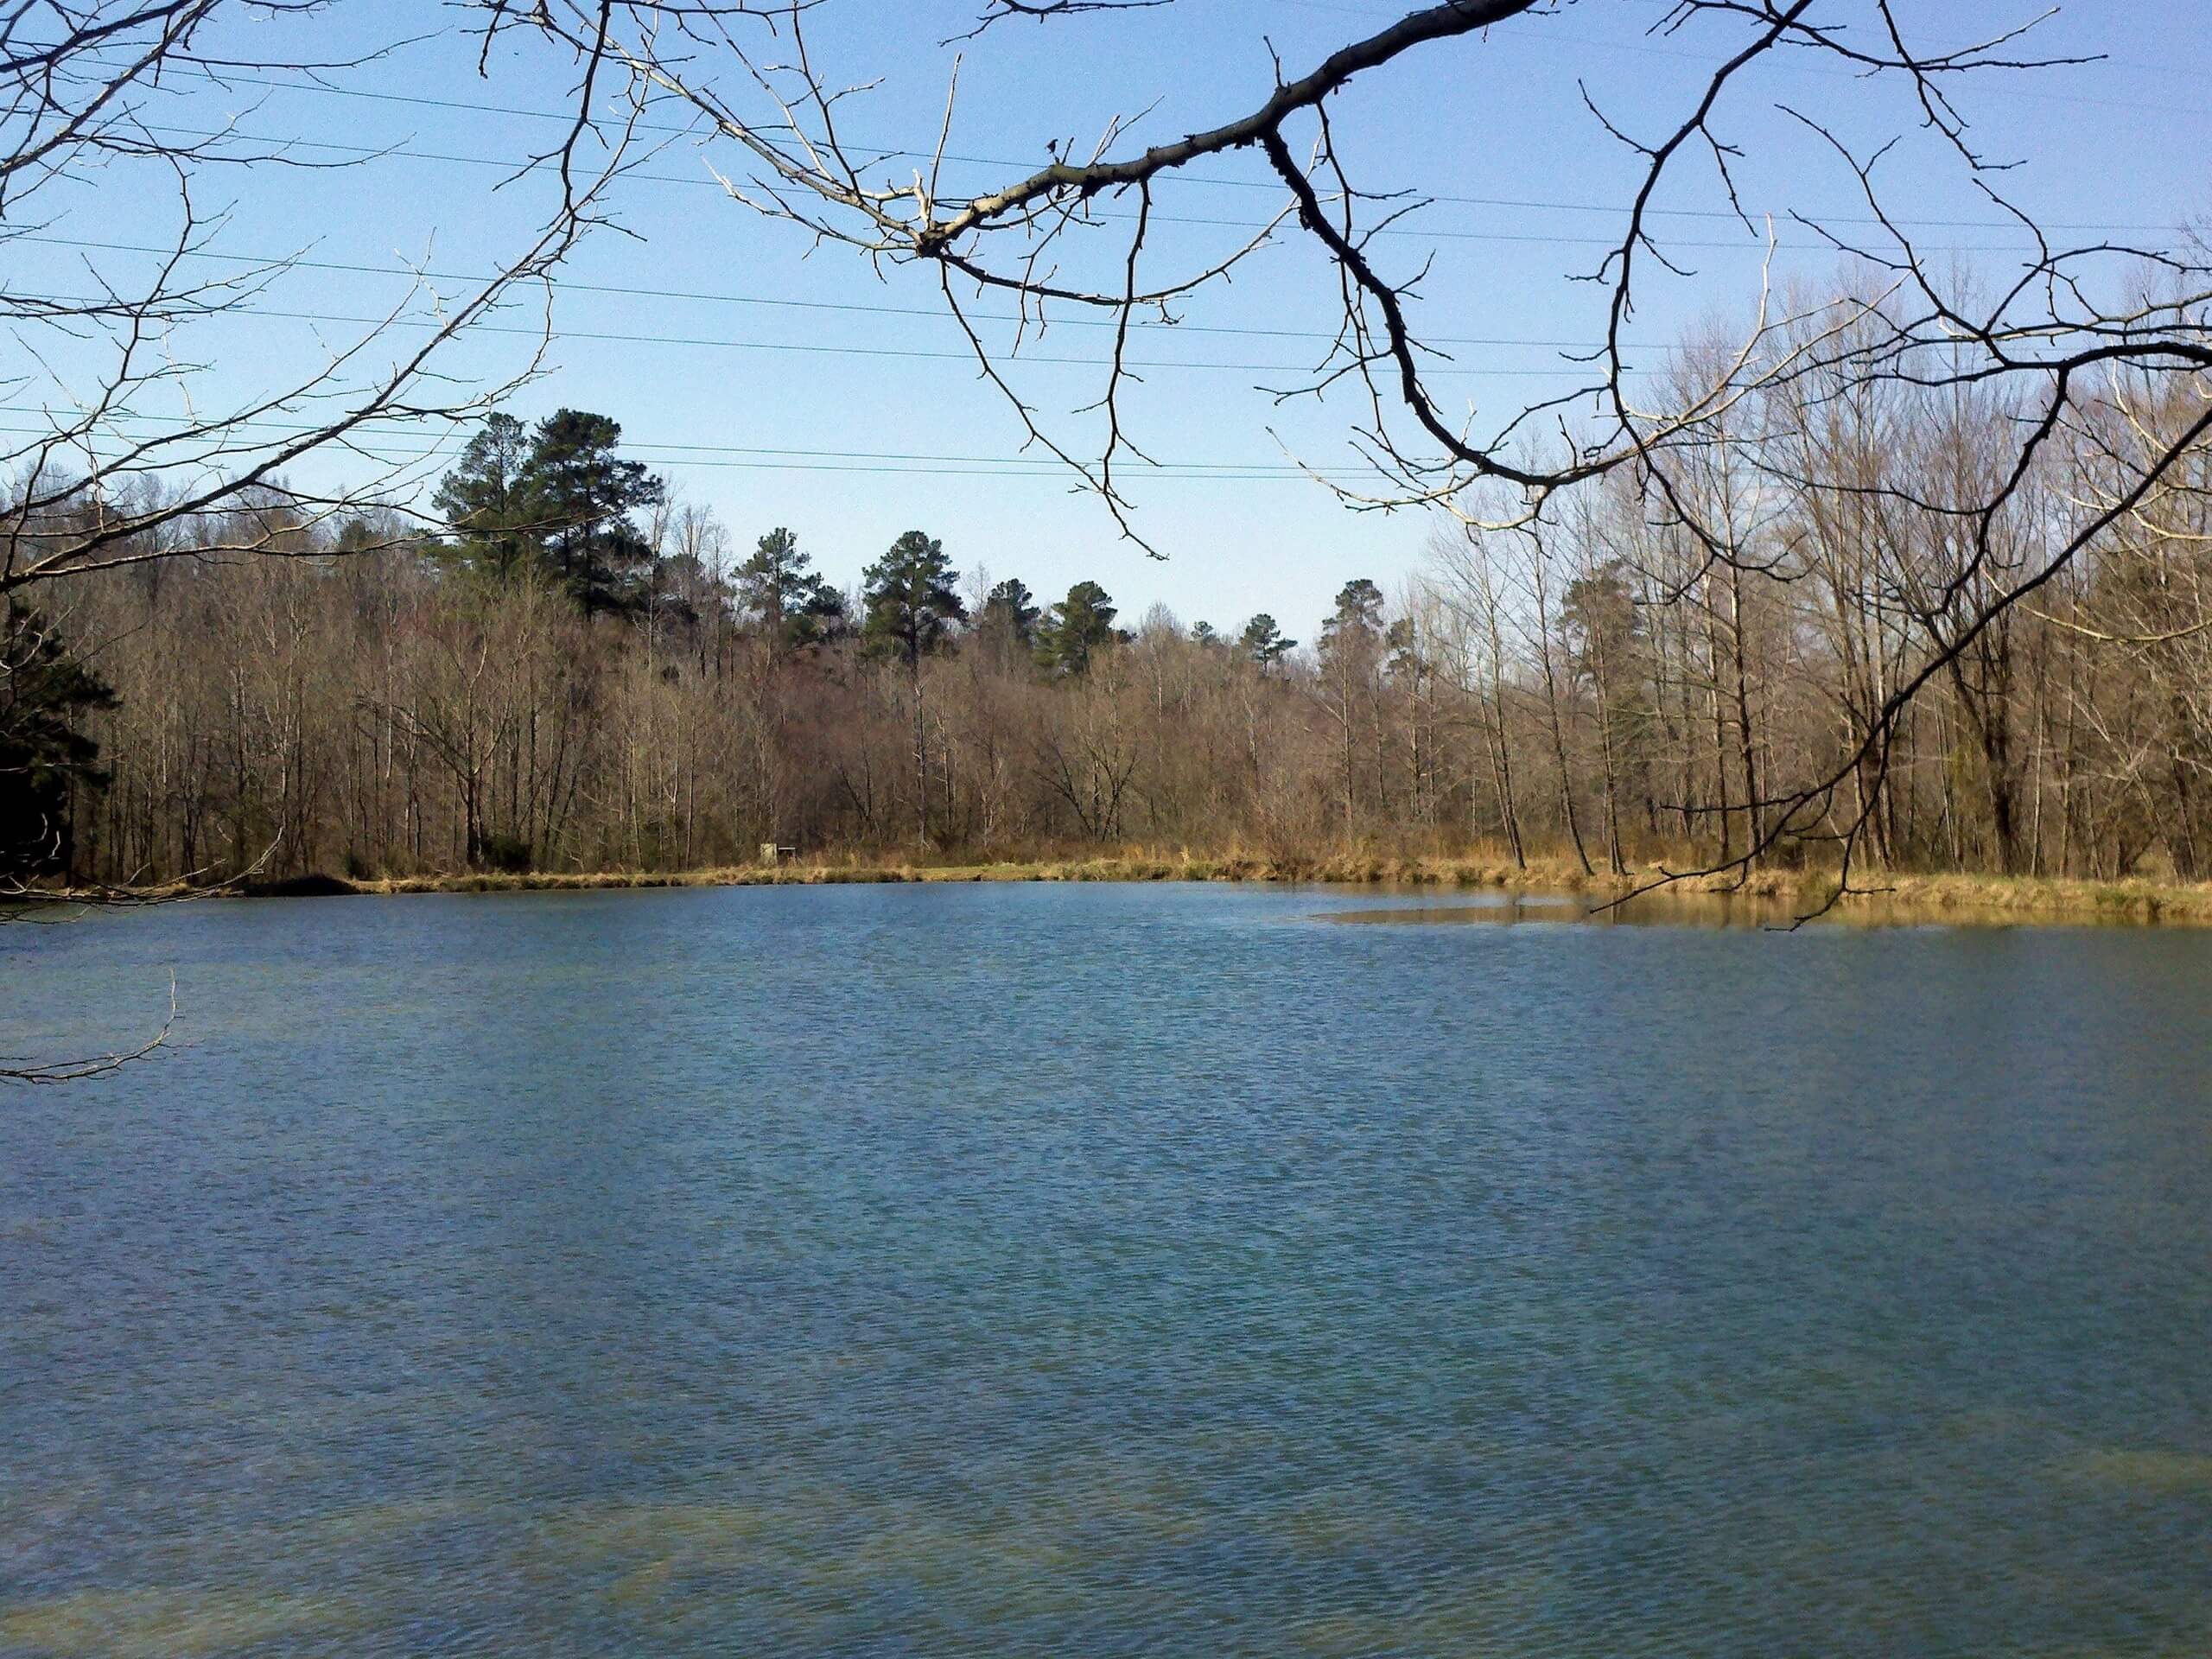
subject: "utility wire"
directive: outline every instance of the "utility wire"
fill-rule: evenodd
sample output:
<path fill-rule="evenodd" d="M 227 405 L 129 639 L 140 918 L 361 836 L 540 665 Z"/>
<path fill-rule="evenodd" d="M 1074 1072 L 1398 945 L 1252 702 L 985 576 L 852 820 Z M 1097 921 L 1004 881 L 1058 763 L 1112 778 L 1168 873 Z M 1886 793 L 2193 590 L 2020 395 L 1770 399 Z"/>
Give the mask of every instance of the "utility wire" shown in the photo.
<path fill-rule="evenodd" d="M 199 141 L 228 141 L 270 146 L 278 149 L 308 148 L 353 154 L 365 162 L 404 160 L 493 169 L 511 177 L 524 171 L 524 164 L 512 159 L 387 146 L 358 145 L 225 129 L 211 130 L 149 124 L 147 130 Z M 1618 245 L 1618 238 L 1548 233 L 1472 231 L 1389 223 L 1367 234 L 1433 241 L 1611 248 Z M 1247 234 L 1267 229 L 1269 222 L 1153 212 L 1146 217 L 1149 224 L 1234 230 Z M 1724 240 L 1696 240 L 1669 235 L 1663 243 L 1668 249 L 1761 252 L 1768 245 L 1754 234 Z M 640 169 L 620 175 L 634 181 L 727 190 L 716 177 L 649 172 Z M 1922 253 L 1969 254 L 2032 254 L 2040 251 L 2026 245 L 1918 245 Z M 1834 254 L 1838 251 L 1830 242 L 1775 242 L 1777 251 Z M 1136 213 L 1093 210 L 1082 222 L 1135 222 Z M 2018 222 L 2003 227 L 1990 220 L 1986 227 L 2019 229 Z"/>
<path fill-rule="evenodd" d="M 701 336 L 642 334 L 613 331 L 533 327 L 475 321 L 464 331 L 469 334 L 510 334 L 544 340 L 690 346 L 741 351 L 975 363 L 973 352 L 734 340 Z M 436 320 L 384 316 L 362 316 L 227 303 L 189 319 L 195 323 L 243 317 L 378 327 L 442 327 L 448 325 Z M 1122 359 L 1123 369 L 1247 372 L 1309 377 L 1330 372 L 1327 364 L 1282 364 L 1128 359 Z M 1428 376 L 1559 379 L 1584 372 L 1584 365 L 1563 365 L 1556 369 L 1484 369 L 1441 365 L 1423 370 Z M 1112 359 L 1023 353 L 1012 358 L 1015 363 L 1107 370 L 1113 366 Z M 16 298 L 57 304 L 112 305 L 105 296 L 21 294 Z M 1649 372 L 1627 368 L 1624 373 L 1638 374 Z"/>
<path fill-rule="evenodd" d="M 559 289 L 620 296 L 952 321 L 946 308 L 771 297 L 583 282 L 563 276 L 557 280 Z M 272 255 L 243 255 L 191 248 L 183 257 L 271 269 L 279 267 L 484 285 L 490 276 Z M 1330 332 L 1150 321 L 1134 318 L 1132 327 L 1154 331 L 1329 341 L 1336 337 Z M 28 233 L 9 238 L 13 241 L 87 251 L 142 253 L 166 259 L 175 256 L 177 249 L 152 245 Z M 1602 348 L 1603 341 L 1435 335 L 1423 335 L 1424 344 L 1591 351 Z M 1054 317 L 1050 327 L 1119 327 L 1116 320 L 1072 315 Z M 1014 325 L 1025 321 L 1014 314 L 969 312 L 969 319 Z"/>
<path fill-rule="evenodd" d="M 575 115 L 518 106 L 385 92 L 175 65 L 168 73 L 192 76 L 222 86 L 249 85 L 284 91 L 480 114 L 491 114 L 571 124 Z M 1440 204 L 1620 215 L 1621 204 L 1441 194 L 1427 198 Z M 2016 219 L 1894 218 L 1888 222 L 1910 228 L 2018 230 Z M 2171 232 L 2171 225 L 2052 221 L 2042 221 L 2047 229 L 2070 232 Z M 1178 172 L 1179 181 L 1207 186 L 1281 191 L 1278 181 Z M 1027 161 L 947 152 L 942 159 L 962 164 L 1032 172 L 1039 165 L 1035 157 Z M 1739 222 L 1732 209 L 1674 209 L 1654 207 L 1646 210 L 1646 218 L 1677 218 Z M 905 149 L 853 146 L 848 153 L 869 156 L 868 165 L 897 159 L 934 159 L 933 156 Z M 696 137 L 702 135 L 696 121 L 681 125 L 640 122 L 637 130 L 661 135 Z M 1880 227 L 1881 221 L 1867 215 L 1807 214 L 1822 223 Z M 1615 50 L 1646 50 L 1669 56 L 1697 56 L 1659 48 L 1638 48 L 1615 44 Z M 2071 100 L 2104 104 L 2139 111 L 2158 106 L 2111 100 Z M 2177 113 L 2200 113 L 2193 108 L 2166 106 Z M 670 181 L 703 182 L 687 177 Z M 1751 211 L 1753 219 L 1767 216 Z M 512 165 L 486 161 L 485 165 Z"/>
<path fill-rule="evenodd" d="M 1065 464 L 1050 456 L 1002 456 L 664 442 L 626 438 L 620 447 L 626 451 L 690 453 L 717 455 L 1035 467 L 1064 475 Z M 1144 463 L 1145 470 L 1164 472 L 1278 472 L 1302 476 L 1306 470 L 1294 461 L 1190 461 Z M 225 429 L 265 431 L 280 436 L 321 429 L 315 423 L 251 419 L 221 423 Z M 353 429 L 355 432 L 396 428 L 404 432 L 420 431 L 420 423 L 388 416 Z M 0 414 L 34 415 L 52 419 L 58 412 L 49 406 L 0 404 Z M 160 423 L 161 417 L 123 410 L 111 417 L 124 423 Z M 7 428 L 13 432 L 46 432 L 48 428 Z"/>
<path fill-rule="evenodd" d="M 800 459 L 810 452 L 789 451 L 782 460 L 677 455 L 655 460 L 663 468 L 817 473 L 844 474 L 1022 479 L 1053 482 L 1072 491 L 1080 488 L 1065 464 L 1038 464 L 1020 456 L 1001 459 L 949 457 L 939 462 L 921 456 L 881 460 Z M 1332 479 L 1340 482 L 1372 482 L 1372 476 L 1268 466 L 1249 469 L 1226 467 L 1216 471 L 1145 470 L 1131 482 L 1235 483 L 1248 482 L 1294 483 Z M 459 459 L 459 449 L 450 448 L 402 448 L 382 443 L 348 442 L 341 447 L 367 461 L 383 463 Z M 50 436 L 50 428 L 0 424 L 0 433 L 25 436 Z M 696 447 L 625 443 L 624 451 Z M 823 456 L 836 457 L 840 452 L 824 451 Z"/>

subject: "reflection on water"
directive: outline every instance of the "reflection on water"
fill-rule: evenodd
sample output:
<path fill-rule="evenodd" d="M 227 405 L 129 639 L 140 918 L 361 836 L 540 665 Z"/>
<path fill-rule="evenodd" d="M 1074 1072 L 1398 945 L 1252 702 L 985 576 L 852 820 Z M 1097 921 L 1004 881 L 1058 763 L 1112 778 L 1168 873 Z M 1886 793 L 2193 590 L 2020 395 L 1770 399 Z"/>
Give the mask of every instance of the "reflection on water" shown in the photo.
<path fill-rule="evenodd" d="M 1492 892 L 1475 895 L 1396 893 L 1363 903 L 1357 907 L 1322 911 L 1313 918 L 1332 923 L 1402 925 L 1520 924 L 1792 929 L 1799 925 L 1891 927 L 1957 925 L 1958 918 L 1934 918 L 1926 911 L 1859 898 L 1847 906 L 1821 912 L 1817 901 L 1704 893 L 1684 888 L 1660 888 L 1618 902 L 1602 895 Z"/>
<path fill-rule="evenodd" d="M 1587 927 L 1576 900 L 1072 887 L 694 891 L 194 906 L 0 940 L 0 1051 L 74 1052 L 128 1021 L 174 963 L 196 1048 L 106 1084 L 10 1098 L 0 1173 L 0 1654 L 781 1653 L 1768 1655 L 1819 1652 L 2199 1656 L 2212 1649 L 2212 935 L 2142 931 Z M 1501 928 L 1316 926 L 1317 908 L 1371 918 L 1576 923 Z"/>

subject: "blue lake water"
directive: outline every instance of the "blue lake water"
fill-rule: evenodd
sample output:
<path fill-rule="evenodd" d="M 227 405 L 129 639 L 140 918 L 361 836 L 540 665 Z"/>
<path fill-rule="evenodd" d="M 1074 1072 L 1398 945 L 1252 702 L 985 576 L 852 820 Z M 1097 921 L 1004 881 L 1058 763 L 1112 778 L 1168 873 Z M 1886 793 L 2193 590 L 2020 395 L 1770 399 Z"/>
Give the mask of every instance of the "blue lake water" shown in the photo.
<path fill-rule="evenodd" d="M 159 1025 L 175 971 L 185 1046 L 104 1083 L 0 1094 L 0 1654 L 1713 1655 L 2191 1656 L 2212 1653 L 2212 931 L 2066 929 L 1337 925 L 1325 913 L 1466 901 L 1220 886 L 788 888 L 204 903 L 0 933 L 0 1052 L 61 1054 L 111 1046 Z"/>

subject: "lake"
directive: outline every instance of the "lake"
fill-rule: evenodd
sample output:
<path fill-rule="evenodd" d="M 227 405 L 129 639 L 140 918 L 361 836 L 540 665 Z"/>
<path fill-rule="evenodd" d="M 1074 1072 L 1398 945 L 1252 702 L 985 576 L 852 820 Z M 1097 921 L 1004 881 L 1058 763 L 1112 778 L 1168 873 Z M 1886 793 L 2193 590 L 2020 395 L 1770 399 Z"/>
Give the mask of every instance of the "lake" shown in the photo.
<path fill-rule="evenodd" d="M 2187 1656 L 2212 1652 L 2212 931 L 1589 925 L 1528 906 L 1512 926 L 1433 925 L 1467 899 L 1222 886 L 907 886 L 210 902 L 0 932 L 0 1052 L 108 1047 L 158 1027 L 175 973 L 183 1046 L 100 1084 L 0 1094 L 0 1654 L 671 1655 Z M 1397 925 L 1345 926 L 1323 918 L 1373 908 Z"/>

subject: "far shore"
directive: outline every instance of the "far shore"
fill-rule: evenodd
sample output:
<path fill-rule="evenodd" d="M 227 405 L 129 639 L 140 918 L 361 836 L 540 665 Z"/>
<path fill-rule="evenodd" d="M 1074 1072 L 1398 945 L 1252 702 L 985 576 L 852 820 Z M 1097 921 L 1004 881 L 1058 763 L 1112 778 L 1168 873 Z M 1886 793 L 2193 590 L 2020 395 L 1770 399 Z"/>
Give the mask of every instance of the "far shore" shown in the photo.
<path fill-rule="evenodd" d="M 1996 924 L 2030 921 L 2212 924 L 2212 885 L 2135 879 L 2113 881 L 1964 874 L 1859 874 L 1851 892 L 1829 906 L 1837 885 L 1833 873 L 1775 869 L 1737 878 L 1693 877 L 1656 887 L 1668 873 L 1654 864 L 1632 868 L 1626 875 L 1586 872 L 1572 861 L 1532 860 L 1524 866 L 1488 859 L 1340 855 L 1306 859 L 1262 855 L 1128 853 L 1075 859 L 941 863 L 853 856 L 833 862 L 789 861 L 679 871 L 482 872 L 359 879 L 322 874 L 246 885 L 247 896 L 448 893 L 672 887 L 896 883 L 1237 881 L 1581 894 L 1599 904 L 1635 895 L 1635 904 L 1727 899 L 1804 913 L 1822 908 L 1837 918 L 1891 921 L 1935 919 Z"/>

